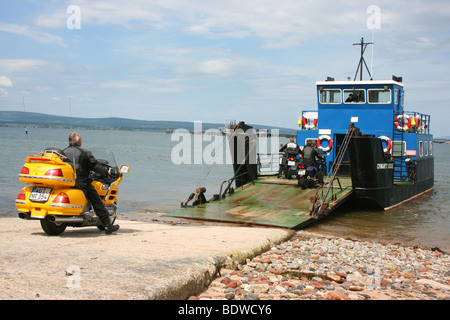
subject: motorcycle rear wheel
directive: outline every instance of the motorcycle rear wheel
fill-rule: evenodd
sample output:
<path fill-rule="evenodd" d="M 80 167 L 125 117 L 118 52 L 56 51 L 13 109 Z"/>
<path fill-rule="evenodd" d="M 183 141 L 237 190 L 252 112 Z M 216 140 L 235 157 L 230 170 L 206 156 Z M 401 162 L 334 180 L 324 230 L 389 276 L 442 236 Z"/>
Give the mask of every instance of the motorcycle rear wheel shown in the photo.
<path fill-rule="evenodd" d="M 298 182 L 298 183 L 302 189 L 307 189 L 308 187 L 308 182 L 305 177 L 303 177 L 299 179 Z"/>
<path fill-rule="evenodd" d="M 62 234 L 65 230 L 67 226 L 65 223 L 54 223 L 49 221 L 48 216 L 41 220 L 40 219 L 41 226 L 45 233 L 51 236 L 56 236 Z"/>

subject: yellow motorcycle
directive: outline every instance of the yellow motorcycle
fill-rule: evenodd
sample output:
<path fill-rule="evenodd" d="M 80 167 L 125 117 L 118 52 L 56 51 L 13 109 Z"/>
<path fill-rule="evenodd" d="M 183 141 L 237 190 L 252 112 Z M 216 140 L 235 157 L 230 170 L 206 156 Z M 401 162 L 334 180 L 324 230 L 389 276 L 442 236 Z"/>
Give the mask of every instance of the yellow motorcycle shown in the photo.
<path fill-rule="evenodd" d="M 19 218 L 29 220 L 40 220 L 42 229 L 49 235 L 59 235 L 64 232 L 67 226 L 76 227 L 95 226 L 100 230 L 104 230 L 104 226 L 94 212 L 83 191 L 75 187 L 75 173 L 71 161 L 64 154 L 62 150 L 55 148 L 49 148 L 40 153 L 26 153 L 26 161 L 19 175 L 19 180 L 30 185 L 21 189 L 15 202 Z M 123 178 L 123 174 L 129 172 L 129 166 L 123 165 L 118 169 L 112 152 L 107 149 L 100 149 L 93 152 L 99 163 L 110 168 L 111 175 L 104 176 L 91 172 L 90 178 L 94 187 L 97 191 L 110 215 L 110 221 L 114 224 L 118 209 L 117 205 L 118 187 Z M 99 156 L 99 151 L 104 154 Z"/>

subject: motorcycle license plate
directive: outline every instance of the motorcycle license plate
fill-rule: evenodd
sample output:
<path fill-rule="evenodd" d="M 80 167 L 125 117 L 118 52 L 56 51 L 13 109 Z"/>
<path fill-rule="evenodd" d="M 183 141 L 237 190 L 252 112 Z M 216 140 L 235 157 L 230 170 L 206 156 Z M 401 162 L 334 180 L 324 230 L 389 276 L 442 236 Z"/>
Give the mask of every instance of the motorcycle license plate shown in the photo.
<path fill-rule="evenodd" d="M 288 166 L 294 166 L 295 165 L 295 161 L 288 161 Z"/>
<path fill-rule="evenodd" d="M 299 169 L 298 171 L 298 175 L 302 176 L 305 175 L 306 171 L 305 169 Z"/>
<path fill-rule="evenodd" d="M 29 198 L 30 201 L 39 202 L 46 202 L 49 198 L 51 192 L 51 188 L 35 187 L 34 187 L 32 192 Z"/>

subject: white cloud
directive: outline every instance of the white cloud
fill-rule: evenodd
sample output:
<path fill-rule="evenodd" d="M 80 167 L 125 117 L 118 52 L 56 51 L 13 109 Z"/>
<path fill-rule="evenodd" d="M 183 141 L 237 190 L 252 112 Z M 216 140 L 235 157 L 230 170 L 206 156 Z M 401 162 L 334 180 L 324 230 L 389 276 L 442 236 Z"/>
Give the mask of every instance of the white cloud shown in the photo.
<path fill-rule="evenodd" d="M 12 82 L 8 77 L 4 76 L 0 76 L 0 86 L 5 87 L 13 87 L 13 83 Z"/>
<path fill-rule="evenodd" d="M 186 65 L 175 68 L 175 72 L 176 72 L 188 75 L 206 75 L 224 77 L 232 76 L 237 74 L 241 75 L 254 69 L 258 67 L 262 64 L 260 61 L 243 58 L 239 57 L 234 58 L 212 59 L 208 60 L 198 63 L 190 65 Z"/>
<path fill-rule="evenodd" d="M 77 4 L 81 11 L 81 27 L 114 25 L 136 29 L 149 26 L 156 29 L 174 27 L 186 34 L 201 36 L 212 39 L 240 39 L 252 37 L 262 39 L 264 48 L 283 48 L 296 47 L 315 37 L 350 35 L 360 36 L 365 32 L 369 32 L 366 22 L 369 16 L 366 11 L 373 1 L 357 1 L 352 0 L 332 1 L 325 0 L 311 1 L 287 0 L 229 0 L 225 1 L 193 0 L 186 1 L 178 0 L 135 0 L 131 2 L 123 0 L 96 1 L 78 0 Z M 376 32 L 383 32 L 387 29 L 397 31 L 400 25 L 403 32 L 414 37 L 424 30 L 435 32 L 445 30 L 450 6 L 443 6 L 439 0 L 428 0 L 426 7 L 419 1 L 401 0 L 393 2 L 389 0 L 381 0 L 376 2 L 381 14 L 381 29 Z M 55 28 L 64 28 L 67 17 L 64 6 L 58 5 L 52 12 L 39 15 L 35 22 L 38 27 Z M 31 35 L 44 41 L 59 41 L 48 34 L 40 33 L 39 37 L 31 32 Z M 30 30 L 23 26 L 15 25 L 19 32 L 30 33 Z M 423 38 L 417 41 L 423 46 L 430 45 L 429 39 Z"/>
<path fill-rule="evenodd" d="M 2 88 L 0 88 L 0 97 L 7 98 L 8 96 L 8 92 Z"/>
<path fill-rule="evenodd" d="M 0 31 L 17 34 L 29 37 L 39 42 L 44 43 L 55 43 L 61 46 L 65 46 L 63 39 L 59 36 L 55 35 L 49 33 L 31 29 L 28 25 L 18 24 L 12 24 L 8 23 L 0 22 Z"/>
<path fill-rule="evenodd" d="M 103 89 L 119 89 L 130 90 L 137 89 L 141 91 L 147 92 L 158 93 L 167 93 L 182 92 L 194 86 L 183 84 L 183 79 L 168 79 L 148 77 L 136 77 L 131 79 L 126 80 L 122 80 L 103 82 L 99 84 L 99 87 Z"/>
<path fill-rule="evenodd" d="M 158 1 L 126 1 L 121 0 L 117 1 L 77 1 L 76 4 L 80 9 L 81 28 L 91 25 L 120 25 L 130 29 L 136 23 L 140 25 L 143 23 L 156 28 L 160 28 L 167 25 L 165 16 L 159 8 Z M 68 16 L 66 12 L 66 7 L 58 6 L 54 13 L 42 13 L 36 18 L 35 23 L 38 26 L 48 28 L 58 28 L 65 27 Z"/>
<path fill-rule="evenodd" d="M 34 59 L 0 59 L 0 71 L 1 71 L 8 74 L 9 73 L 28 72 L 38 67 L 41 67 L 48 66 L 48 62 L 42 60 Z"/>

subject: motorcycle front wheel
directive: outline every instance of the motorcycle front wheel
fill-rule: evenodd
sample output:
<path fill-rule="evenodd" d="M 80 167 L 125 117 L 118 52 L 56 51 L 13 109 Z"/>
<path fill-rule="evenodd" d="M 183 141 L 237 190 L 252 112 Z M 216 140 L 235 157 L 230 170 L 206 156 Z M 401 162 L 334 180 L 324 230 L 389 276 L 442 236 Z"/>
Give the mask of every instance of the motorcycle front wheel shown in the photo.
<path fill-rule="evenodd" d="M 65 223 L 54 223 L 48 220 L 48 216 L 47 215 L 44 219 L 40 220 L 41 226 L 45 233 L 52 236 L 56 236 L 62 234 L 65 230 L 67 226 Z"/>

